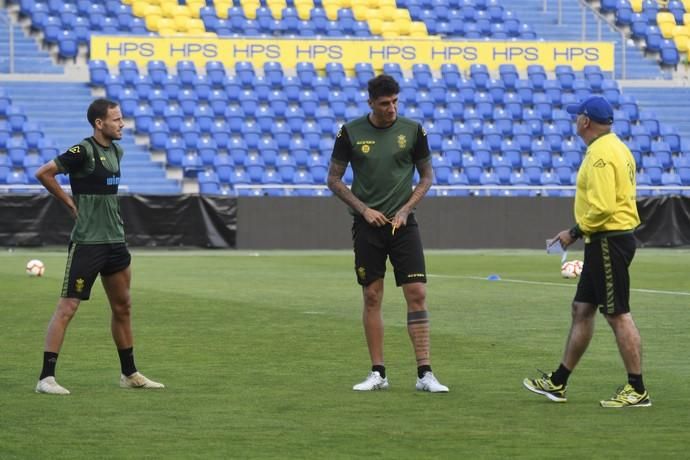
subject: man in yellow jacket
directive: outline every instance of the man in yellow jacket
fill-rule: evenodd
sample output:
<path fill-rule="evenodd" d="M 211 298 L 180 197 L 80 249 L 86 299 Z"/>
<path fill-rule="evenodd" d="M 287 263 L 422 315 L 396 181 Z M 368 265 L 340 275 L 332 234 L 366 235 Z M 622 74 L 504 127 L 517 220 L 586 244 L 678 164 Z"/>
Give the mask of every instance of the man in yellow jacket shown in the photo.
<path fill-rule="evenodd" d="M 576 224 L 570 229 L 562 230 L 551 242 L 566 248 L 580 238 L 585 238 L 584 264 L 572 305 L 572 322 L 562 361 L 556 371 L 535 379 L 524 379 L 523 384 L 528 390 L 545 396 L 554 402 L 565 402 L 568 377 L 584 354 L 592 338 L 597 307 L 604 316 L 613 330 L 619 351 L 628 374 L 628 383 L 620 388 L 611 399 L 599 401 L 603 408 L 651 407 L 651 400 L 642 380 L 641 351 L 641 337 L 630 312 L 629 299 L 630 282 L 628 268 L 635 254 L 636 246 L 633 232 L 640 222 L 636 206 L 635 161 L 629 149 L 611 130 L 613 119 L 613 109 L 606 99 L 594 95 L 579 104 L 566 107 L 569 113 L 576 115 L 577 134 L 588 144 L 583 162 L 578 172 L 574 209 Z"/>

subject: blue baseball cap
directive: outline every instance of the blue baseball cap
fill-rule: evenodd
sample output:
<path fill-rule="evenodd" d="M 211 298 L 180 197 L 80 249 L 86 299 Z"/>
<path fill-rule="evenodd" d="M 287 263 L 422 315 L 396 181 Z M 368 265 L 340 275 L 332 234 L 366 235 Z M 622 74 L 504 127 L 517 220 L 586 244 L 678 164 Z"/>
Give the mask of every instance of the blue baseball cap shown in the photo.
<path fill-rule="evenodd" d="M 567 112 L 574 115 L 578 115 L 583 114 L 597 123 L 609 125 L 613 123 L 613 109 L 609 102 L 604 98 L 600 96 L 593 96 L 586 99 L 579 104 L 569 105 L 566 108 Z"/>

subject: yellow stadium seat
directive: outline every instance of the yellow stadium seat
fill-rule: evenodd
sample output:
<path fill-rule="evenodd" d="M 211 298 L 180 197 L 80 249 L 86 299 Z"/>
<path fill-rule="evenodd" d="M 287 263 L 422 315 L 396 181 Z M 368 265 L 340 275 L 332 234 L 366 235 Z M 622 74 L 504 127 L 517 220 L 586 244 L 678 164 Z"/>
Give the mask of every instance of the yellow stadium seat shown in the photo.
<path fill-rule="evenodd" d="M 398 10 L 394 7 L 388 6 L 387 6 L 380 8 L 381 16 L 381 17 L 384 21 L 388 21 L 391 22 L 395 20 L 396 16 L 396 10 Z"/>
<path fill-rule="evenodd" d="M 158 32 L 162 35 L 164 30 L 171 30 L 176 31 L 177 29 L 175 22 L 173 19 L 161 17 L 158 21 L 157 24 L 157 28 Z"/>
<path fill-rule="evenodd" d="M 375 18 L 373 19 L 368 19 L 367 21 L 370 31 L 371 35 L 380 35 L 382 31 L 382 26 L 383 22 L 381 19 Z"/>
<path fill-rule="evenodd" d="M 367 15 L 369 10 L 369 8 L 365 6 L 355 6 L 357 7 L 353 7 L 353 17 L 358 21 L 364 21 L 367 19 Z"/>
<path fill-rule="evenodd" d="M 173 19 L 173 20 L 175 24 L 175 28 L 180 32 L 186 32 L 188 28 L 189 23 L 193 20 L 187 16 L 178 16 L 174 18 Z"/>
<path fill-rule="evenodd" d="M 397 28 L 400 36 L 406 36 L 410 35 L 411 31 L 411 25 L 412 21 L 403 19 L 396 19 L 395 22 Z"/>
<path fill-rule="evenodd" d="M 380 12 L 380 9 L 368 8 L 366 14 L 366 19 L 367 21 L 375 19 L 382 20 Z"/>
<path fill-rule="evenodd" d="M 128 5 L 132 5 L 134 2 L 134 0 L 122 0 L 123 3 Z"/>
<path fill-rule="evenodd" d="M 686 6 L 686 11 L 688 11 L 683 16 L 683 23 L 686 25 L 690 26 L 690 11 Z"/>
<path fill-rule="evenodd" d="M 638 13 L 642 12 L 642 8 L 643 0 L 630 0 L 630 3 L 632 8 L 634 12 Z"/>
<path fill-rule="evenodd" d="M 686 12 L 690 13 L 690 0 L 681 0 L 684 6 Z"/>
<path fill-rule="evenodd" d="M 677 36 L 690 36 L 690 25 L 678 25 L 674 27 L 672 34 L 674 38 Z"/>
<path fill-rule="evenodd" d="M 145 24 L 147 29 L 153 31 L 158 31 L 159 29 L 159 22 L 162 18 L 162 16 L 155 14 L 147 14 L 144 19 Z"/>
<path fill-rule="evenodd" d="M 271 12 L 272 16 L 275 20 L 281 20 L 283 16 L 282 12 L 285 7 L 286 6 L 282 6 L 274 5 L 272 6 L 268 6 Z M 299 15 L 299 9 L 304 7 L 300 6 L 301 7 L 297 8 Z"/>
<path fill-rule="evenodd" d="M 242 2 L 242 7 L 245 17 L 248 19 L 256 20 L 256 11 L 260 6 L 259 2 L 250 1 Z"/>
<path fill-rule="evenodd" d="M 351 7 L 353 10 L 358 7 L 367 7 L 368 9 L 368 0 L 350 0 L 351 4 Z"/>
<path fill-rule="evenodd" d="M 328 5 L 329 6 L 324 5 L 324 8 L 327 18 L 332 21 L 336 21 L 337 19 L 337 13 L 340 8 L 340 6 L 336 3 Z"/>
<path fill-rule="evenodd" d="M 412 20 L 408 9 L 398 8 L 395 10 L 395 14 L 394 17 L 395 21 L 404 20 L 409 22 Z"/>
<path fill-rule="evenodd" d="M 272 0 L 267 2 L 267 7 L 273 11 L 277 10 L 282 12 L 282 9 L 287 7 L 287 4 L 285 0 Z M 299 2 L 295 2 L 295 6 L 306 4 L 308 4 L 313 7 L 313 0 L 300 0 Z"/>
<path fill-rule="evenodd" d="M 205 26 L 203 20 L 196 18 L 191 18 L 186 25 L 186 32 L 190 34 L 194 34 L 198 35 L 206 32 Z"/>
<path fill-rule="evenodd" d="M 137 17 L 144 17 L 146 13 L 146 10 L 151 6 L 148 2 L 141 0 L 136 0 L 132 5 L 132 13 Z"/>
<path fill-rule="evenodd" d="M 399 37 L 400 35 L 395 23 L 393 22 L 383 22 L 381 29 L 381 36 L 385 39 L 390 39 Z"/>
<path fill-rule="evenodd" d="M 658 26 L 661 33 L 664 38 L 667 39 L 672 38 L 673 34 L 673 29 L 676 27 L 675 24 L 665 23 L 660 23 Z"/>
<path fill-rule="evenodd" d="M 219 1 L 217 0 L 214 5 L 215 7 L 216 13 L 220 19 L 226 19 L 229 17 L 228 16 L 227 12 L 229 8 L 233 6 L 232 2 L 223 1 Z"/>
<path fill-rule="evenodd" d="M 160 28 L 158 32 L 160 36 L 171 36 L 177 34 L 177 30 L 174 28 Z"/>
<path fill-rule="evenodd" d="M 674 42 L 677 48 L 680 53 L 683 53 L 687 51 L 690 51 L 690 37 L 686 36 L 679 35 L 679 36 L 674 37 Z"/>
<path fill-rule="evenodd" d="M 197 1 L 193 2 L 188 0 L 187 4 L 190 13 L 190 17 L 195 18 L 200 18 L 200 9 L 205 6 L 206 6 L 205 2 L 201 2 Z"/>
<path fill-rule="evenodd" d="M 301 4 L 300 6 L 296 5 L 295 8 L 296 8 L 299 19 L 306 21 L 308 21 L 311 15 L 311 13 L 312 7 L 305 4 Z"/>
<path fill-rule="evenodd" d="M 428 36 L 428 32 L 425 23 L 420 21 L 413 21 L 410 26 L 410 37 L 424 37 Z"/>
<path fill-rule="evenodd" d="M 390 7 L 397 8 L 396 1 L 397 0 L 380 0 L 376 3 L 378 3 L 378 7 L 381 8 Z"/>

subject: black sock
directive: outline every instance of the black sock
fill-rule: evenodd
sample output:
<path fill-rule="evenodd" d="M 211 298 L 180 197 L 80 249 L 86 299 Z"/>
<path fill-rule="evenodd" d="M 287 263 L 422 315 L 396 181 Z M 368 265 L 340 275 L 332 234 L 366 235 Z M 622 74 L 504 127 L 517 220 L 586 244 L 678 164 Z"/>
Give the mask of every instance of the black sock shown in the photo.
<path fill-rule="evenodd" d="M 629 372 L 628 377 L 628 383 L 634 388 L 636 392 L 641 394 L 644 393 L 645 389 L 642 376 L 641 374 L 630 374 Z"/>
<path fill-rule="evenodd" d="M 428 365 L 421 365 L 423 366 L 419 366 L 417 370 L 418 376 L 418 378 L 422 378 L 426 372 L 430 372 L 432 371 L 430 366 Z"/>
<path fill-rule="evenodd" d="M 43 365 L 39 380 L 43 379 L 50 376 L 55 376 L 55 369 L 58 356 L 58 353 L 48 352 L 44 352 L 43 361 Z"/>
<path fill-rule="evenodd" d="M 385 366 L 381 365 L 373 365 L 371 370 L 373 371 L 371 372 L 378 372 L 382 378 L 386 378 L 386 375 Z"/>
<path fill-rule="evenodd" d="M 123 375 L 127 376 L 131 375 L 137 371 L 134 361 L 133 347 L 125 349 L 118 349 L 118 353 L 121 365 L 121 371 Z"/>
<path fill-rule="evenodd" d="M 551 381 L 556 385 L 567 385 L 567 381 L 572 371 L 568 369 L 561 363 L 558 369 L 553 373 L 551 377 Z"/>

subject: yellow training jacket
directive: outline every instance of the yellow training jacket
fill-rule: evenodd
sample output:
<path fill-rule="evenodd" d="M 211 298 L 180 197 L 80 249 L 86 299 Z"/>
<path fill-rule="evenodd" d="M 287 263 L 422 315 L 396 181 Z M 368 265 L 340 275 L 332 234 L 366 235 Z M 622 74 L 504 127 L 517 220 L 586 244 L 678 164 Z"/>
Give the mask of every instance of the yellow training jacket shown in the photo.
<path fill-rule="evenodd" d="M 589 145 L 577 175 L 576 192 L 574 208 L 575 219 L 579 228 L 585 236 L 585 242 L 589 241 L 591 235 L 599 232 L 622 231 L 631 231 L 639 225 L 640 221 L 636 204 L 636 183 L 635 179 L 636 169 L 635 161 L 628 147 L 612 132 L 598 137 Z"/>

